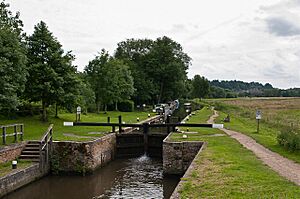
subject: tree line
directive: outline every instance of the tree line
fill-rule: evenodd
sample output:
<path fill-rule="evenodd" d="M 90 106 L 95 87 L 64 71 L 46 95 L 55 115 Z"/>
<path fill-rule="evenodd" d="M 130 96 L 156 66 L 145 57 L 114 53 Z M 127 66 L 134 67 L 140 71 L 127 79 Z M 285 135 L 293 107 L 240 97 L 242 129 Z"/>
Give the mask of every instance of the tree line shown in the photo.
<path fill-rule="evenodd" d="M 34 26 L 34 32 L 30 35 L 26 35 L 23 31 L 23 23 L 20 18 L 20 14 L 9 11 L 9 5 L 2 1 L 0 7 L 0 112 L 8 115 L 26 104 L 34 103 L 41 104 L 42 120 L 47 121 L 47 110 L 48 106 L 55 107 L 57 117 L 59 107 L 71 110 L 80 105 L 86 112 L 88 108 L 98 111 L 107 110 L 108 106 L 113 106 L 116 111 L 119 103 L 130 100 L 137 104 L 156 104 L 179 98 L 187 98 L 193 95 L 207 95 L 196 91 L 199 87 L 195 82 L 208 82 L 205 78 L 198 76 L 191 80 L 187 79 L 187 71 L 191 63 L 191 59 L 183 50 L 182 46 L 175 41 L 165 36 L 155 40 L 145 39 L 129 39 L 118 43 L 117 48 L 111 56 L 104 48 L 86 65 L 83 72 L 79 72 L 73 62 L 75 58 L 71 51 L 65 51 L 62 45 L 49 29 L 43 20 Z"/>
<path fill-rule="evenodd" d="M 209 82 L 210 84 L 210 90 L 209 97 L 215 98 L 219 98 L 246 97 L 300 97 L 300 88 L 281 89 L 275 88 L 269 83 L 263 84 L 256 82 L 249 82 L 251 83 L 246 82 L 233 80 L 229 81 L 224 81 L 214 80 Z"/>

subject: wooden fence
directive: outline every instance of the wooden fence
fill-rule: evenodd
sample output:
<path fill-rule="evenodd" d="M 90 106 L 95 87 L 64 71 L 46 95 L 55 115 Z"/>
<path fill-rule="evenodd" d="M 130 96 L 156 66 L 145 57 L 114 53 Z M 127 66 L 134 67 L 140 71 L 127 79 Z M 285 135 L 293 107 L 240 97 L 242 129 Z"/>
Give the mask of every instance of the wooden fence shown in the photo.
<path fill-rule="evenodd" d="M 14 142 L 18 142 L 18 135 L 20 135 L 20 140 L 23 141 L 24 129 L 24 124 L 12 124 L 8 125 L 4 125 L 0 126 L 0 129 L 2 129 L 2 135 L 0 135 L 1 138 L 2 136 L 2 143 L 4 146 L 7 142 L 7 137 L 12 137 L 13 135 L 14 139 Z M 7 133 L 9 128 L 13 128 L 13 133 Z"/>

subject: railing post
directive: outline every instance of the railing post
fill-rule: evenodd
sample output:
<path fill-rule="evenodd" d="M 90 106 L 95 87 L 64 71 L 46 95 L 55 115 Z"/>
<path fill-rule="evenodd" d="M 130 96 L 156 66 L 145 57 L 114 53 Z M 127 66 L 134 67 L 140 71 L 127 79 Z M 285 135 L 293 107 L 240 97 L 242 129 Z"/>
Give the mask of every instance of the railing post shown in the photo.
<path fill-rule="evenodd" d="M 21 135 L 20 136 L 20 140 L 23 141 L 23 133 L 24 129 L 23 124 L 20 125 L 20 129 Z"/>
<path fill-rule="evenodd" d="M 148 123 L 143 123 L 143 128 L 144 142 L 144 150 L 147 155 L 148 152 L 148 133 L 149 127 Z"/>
<path fill-rule="evenodd" d="M 49 153 L 51 157 L 52 154 L 52 149 L 53 135 L 53 126 L 50 131 L 50 135 L 49 146 Z"/>
<path fill-rule="evenodd" d="M 123 132 L 122 131 L 122 125 L 121 127 L 122 120 L 122 116 L 120 116 L 122 115 L 118 116 L 119 126 L 119 133 Z"/>
<path fill-rule="evenodd" d="M 115 131 L 115 126 L 113 124 L 112 129 L 113 134 Z"/>
<path fill-rule="evenodd" d="M 45 163 L 49 164 L 48 163 L 48 134 L 47 132 L 45 139 L 45 157 L 46 155 L 45 159 Z"/>
<path fill-rule="evenodd" d="M 14 125 L 14 142 L 17 142 L 17 125 Z"/>
<path fill-rule="evenodd" d="M 110 123 L 110 117 L 107 117 L 107 123 Z"/>
<path fill-rule="evenodd" d="M 2 136 L 3 140 L 3 145 L 7 144 L 6 143 L 6 127 L 3 127 L 3 138 Z"/>
<path fill-rule="evenodd" d="M 167 115 L 167 119 L 166 122 L 167 124 L 170 123 L 170 115 Z M 170 128 L 171 127 L 167 126 L 167 134 L 171 133 L 170 132 Z"/>
<path fill-rule="evenodd" d="M 42 158 L 43 158 L 42 155 L 42 142 L 41 140 L 39 148 L 40 162 L 39 167 L 40 165 L 40 169 L 42 172 L 42 161 L 43 163 Z"/>

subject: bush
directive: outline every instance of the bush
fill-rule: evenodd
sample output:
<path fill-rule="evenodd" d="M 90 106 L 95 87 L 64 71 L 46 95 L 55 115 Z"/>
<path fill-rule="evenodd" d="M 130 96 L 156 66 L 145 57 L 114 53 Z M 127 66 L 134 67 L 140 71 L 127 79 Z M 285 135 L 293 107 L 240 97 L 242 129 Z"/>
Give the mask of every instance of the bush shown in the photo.
<path fill-rule="evenodd" d="M 119 102 L 118 105 L 118 110 L 124 112 L 133 112 L 134 110 L 134 102 L 130 100 L 124 100 L 126 101 Z"/>
<path fill-rule="evenodd" d="M 300 150 L 300 137 L 299 133 L 294 130 L 290 129 L 286 131 L 282 131 L 277 137 L 277 138 L 279 145 L 280 145 L 292 151 L 295 151 Z"/>

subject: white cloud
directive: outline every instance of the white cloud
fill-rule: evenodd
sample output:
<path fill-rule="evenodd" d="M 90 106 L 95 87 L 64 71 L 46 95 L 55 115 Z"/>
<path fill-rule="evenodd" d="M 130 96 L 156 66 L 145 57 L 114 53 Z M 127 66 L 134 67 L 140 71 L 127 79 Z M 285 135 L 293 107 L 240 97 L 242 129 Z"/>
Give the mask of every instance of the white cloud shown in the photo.
<path fill-rule="evenodd" d="M 235 79 L 247 81 L 259 81 L 263 83 L 269 82 L 275 86 L 284 88 L 291 87 L 300 87 L 300 0 L 230 0 L 224 1 L 216 0 L 204 1 L 190 0 L 186 1 L 174 0 L 155 0 L 151 1 L 129 0 L 114 0 L 108 1 L 90 0 L 86 1 L 78 0 L 27 0 L 19 1 L 7 0 L 13 10 L 21 12 L 21 18 L 24 22 L 26 32 L 32 33 L 34 25 L 43 19 L 49 28 L 63 45 L 66 50 L 72 50 L 76 57 L 75 63 L 81 70 L 103 47 L 113 53 L 116 47 L 117 43 L 128 38 L 149 38 L 154 39 L 161 36 L 166 35 L 182 44 L 183 48 L 193 58 L 193 65 L 189 71 L 189 76 L 200 74 L 212 79 Z"/>

